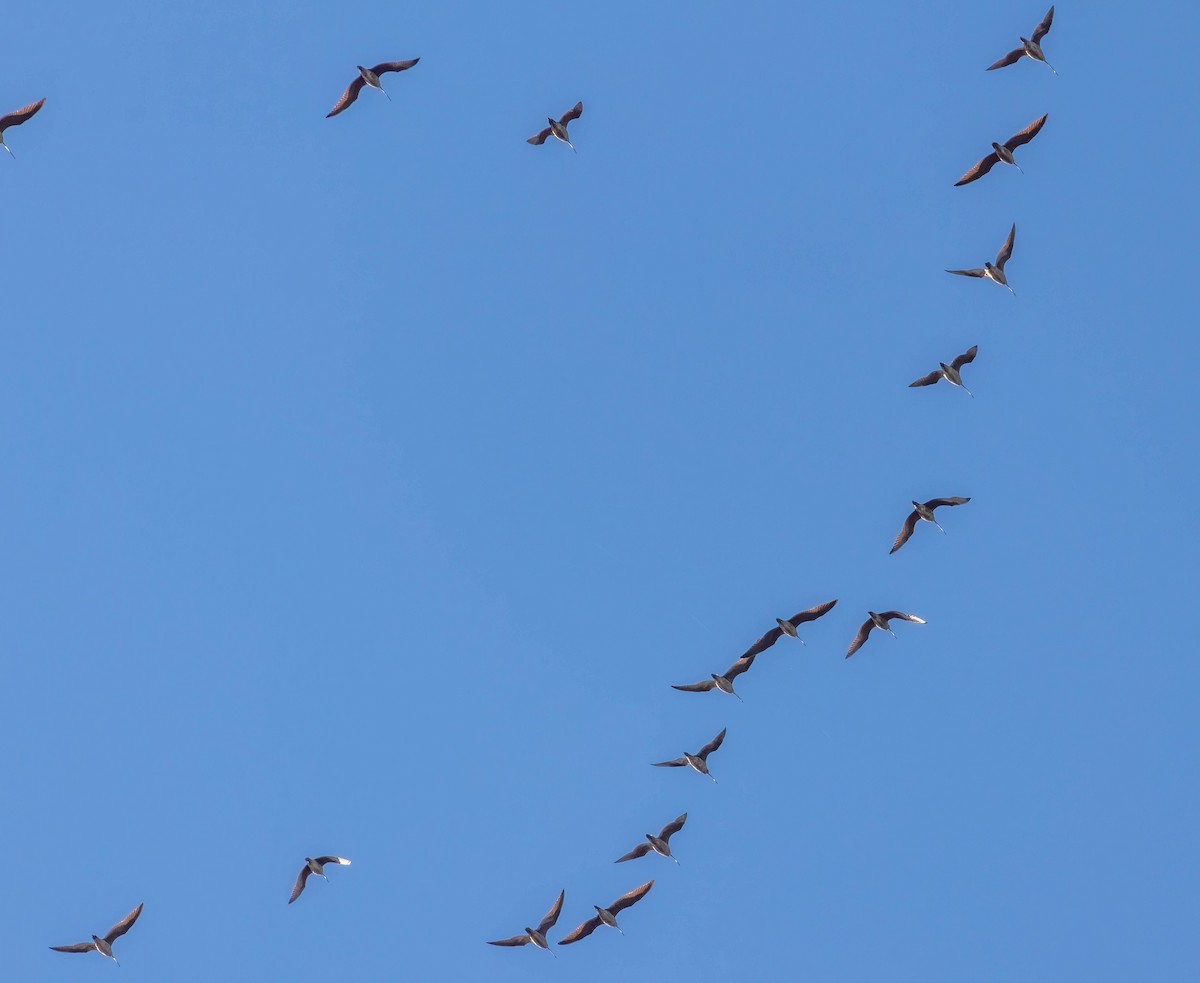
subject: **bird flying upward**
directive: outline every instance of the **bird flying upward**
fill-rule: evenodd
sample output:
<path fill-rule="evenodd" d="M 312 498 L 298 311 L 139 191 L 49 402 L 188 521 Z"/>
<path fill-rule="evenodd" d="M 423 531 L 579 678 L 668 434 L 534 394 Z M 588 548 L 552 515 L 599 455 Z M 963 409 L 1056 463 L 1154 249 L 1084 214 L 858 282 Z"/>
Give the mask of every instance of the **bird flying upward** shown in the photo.
<path fill-rule="evenodd" d="M 570 122 L 581 116 L 583 109 L 583 105 L 581 101 L 557 120 L 547 117 L 548 126 L 527 140 L 530 145 L 541 145 L 551 136 L 568 145 L 575 152 L 574 148 L 570 141 L 567 128 Z"/>
<path fill-rule="evenodd" d="M 1048 118 L 1047 114 L 1030 124 L 1024 129 L 1011 137 L 1002 144 L 992 142 L 993 152 L 980 160 L 955 183 L 955 187 L 965 185 L 979 179 L 990 171 L 994 165 L 1001 162 L 1015 166 L 1021 171 L 1012 153 L 1019 147 L 1031 141 L 1040 131 Z"/>
<path fill-rule="evenodd" d="M 118 963 L 113 952 L 112 946 L 116 939 L 125 934 L 137 920 L 143 910 L 143 903 L 138 906 L 111 928 L 105 936 L 101 937 L 93 935 L 91 941 L 62 946 L 50 946 L 54 951 L 77 953 L 87 952 L 95 950 Z"/>
<path fill-rule="evenodd" d="M 1046 64 L 1057 77 L 1058 73 L 1046 59 L 1040 45 L 1041 39 L 1049 32 L 1054 16 L 1054 8 L 1052 5 L 1044 18 L 1034 29 L 1030 38 L 1021 37 L 1022 47 L 1012 50 L 986 69 L 990 71 L 1011 65 L 1024 57 Z"/>
<path fill-rule="evenodd" d="M 1007 238 L 997 255 L 995 263 L 985 262 L 984 268 L 946 270 L 946 272 L 962 276 L 990 279 L 994 282 L 1003 285 L 1015 295 L 1015 291 L 1008 284 L 1004 270 L 1005 265 L 1012 255 L 1015 238 L 1015 222 Z"/>
<path fill-rule="evenodd" d="M 360 74 L 352 81 L 326 118 L 338 115 L 355 102 L 364 86 L 369 86 L 383 92 L 390 99 L 380 81 L 380 76 L 386 73 L 404 71 L 416 65 L 420 59 L 415 58 L 410 60 L 380 63 L 372 68 L 356 66 Z"/>

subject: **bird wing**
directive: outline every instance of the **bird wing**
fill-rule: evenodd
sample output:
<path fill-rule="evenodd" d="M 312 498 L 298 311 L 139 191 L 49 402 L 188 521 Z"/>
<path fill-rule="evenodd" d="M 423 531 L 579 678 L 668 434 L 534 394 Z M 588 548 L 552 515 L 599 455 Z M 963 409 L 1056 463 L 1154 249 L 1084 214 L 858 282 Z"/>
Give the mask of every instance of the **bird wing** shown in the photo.
<path fill-rule="evenodd" d="M 956 357 L 951 364 L 952 368 L 958 370 L 964 365 L 973 361 L 977 353 L 978 345 L 971 347 L 968 351 Z M 935 373 L 936 376 L 941 373 Z"/>
<path fill-rule="evenodd" d="M 687 762 L 685 758 L 679 758 L 668 761 L 660 762 L 656 763 L 652 763 L 652 766 L 659 767 L 679 767 L 686 766 Z"/>
<path fill-rule="evenodd" d="M 947 497 L 945 498 L 938 498 L 924 502 L 925 506 L 931 509 L 935 509 L 942 506 L 956 506 L 967 503 L 971 500 L 969 497 Z"/>
<path fill-rule="evenodd" d="M 985 276 L 985 270 L 981 268 L 973 268 L 975 269 L 955 270 L 945 270 L 945 272 L 970 277 L 978 277 L 980 278 Z"/>
<path fill-rule="evenodd" d="M 723 728 L 721 732 L 711 741 L 702 747 L 696 754 L 701 760 L 705 760 L 709 754 L 716 751 L 721 745 L 726 735 L 727 728 Z"/>
<path fill-rule="evenodd" d="M 552 128 L 548 127 L 528 139 L 527 142 L 533 145 L 542 145 L 552 132 Z"/>
<path fill-rule="evenodd" d="M 1036 43 L 1049 32 L 1053 20 L 1054 12 L 1054 6 L 1052 5 L 1042 21 L 1037 26 L 1034 30 L 1031 36 L 1031 40 Z"/>
<path fill-rule="evenodd" d="M 874 626 L 873 621 L 869 619 L 863 623 L 854 639 L 852 641 L 846 655 L 846 659 L 850 657 L 860 649 L 867 639 L 869 633 Z"/>
<path fill-rule="evenodd" d="M 289 904 L 293 903 L 300 895 L 303 891 L 310 872 L 307 862 L 302 869 L 296 881 L 289 899 Z"/>
<path fill-rule="evenodd" d="M 743 673 L 749 669 L 754 662 L 755 656 L 741 657 L 724 673 L 725 677 L 730 680 Z"/>
<path fill-rule="evenodd" d="M 330 112 L 327 114 L 326 118 L 332 117 L 342 112 L 355 102 L 360 92 L 365 85 L 365 81 L 360 74 L 351 82 L 341 97 Z"/>
<path fill-rule="evenodd" d="M 345 858 L 334 856 L 323 856 L 315 858 L 315 862 L 322 865 L 328 864 L 351 865 L 351 861 Z"/>
<path fill-rule="evenodd" d="M 29 119 L 41 109 L 46 100 L 44 98 L 36 102 L 9 113 L 0 118 L 0 134 L 8 127 L 19 125 Z"/>
<path fill-rule="evenodd" d="M 955 182 L 954 186 L 961 186 L 972 182 L 980 178 L 989 172 L 995 164 L 999 163 L 999 156 L 993 152 L 981 159 L 978 163 Z"/>
<path fill-rule="evenodd" d="M 521 935 L 502 940 L 489 941 L 488 944 L 499 946 L 522 946 L 530 943 L 530 937 L 527 935 Z"/>
<path fill-rule="evenodd" d="M 623 895 L 609 906 L 607 910 L 614 915 L 634 904 L 647 894 L 653 885 L 654 881 L 652 880 L 645 883 Z"/>
<path fill-rule="evenodd" d="M 744 652 L 740 658 L 751 658 L 759 654 L 769 648 L 783 635 L 783 629 L 777 626 L 770 629 L 765 633 L 749 648 Z"/>
<path fill-rule="evenodd" d="M 601 923 L 599 916 L 594 916 L 579 925 L 570 933 L 558 942 L 559 945 L 565 945 L 573 943 L 591 934 Z"/>
<path fill-rule="evenodd" d="M 906 543 L 912 536 L 919 517 L 917 511 L 912 511 L 907 517 L 901 530 L 895 539 L 889 553 L 894 553 Z M 863 637 L 865 641 L 865 635 Z"/>
<path fill-rule="evenodd" d="M 96 949 L 94 942 L 83 942 L 70 945 L 58 946 L 54 946 L 48 947 L 53 950 L 63 952 L 87 952 Z"/>
<path fill-rule="evenodd" d="M 893 611 L 881 612 L 881 617 L 888 621 L 896 619 L 904 620 L 910 622 L 920 624 L 925 624 L 925 621 L 917 616 L 898 611 Z"/>
<path fill-rule="evenodd" d="M 659 838 L 667 842 L 671 836 L 683 827 L 687 819 L 687 814 L 686 812 L 674 820 L 663 827 L 659 834 Z"/>
<path fill-rule="evenodd" d="M 1018 61 L 1026 52 L 1023 47 L 1011 51 L 986 69 L 990 71 L 1011 65 Z"/>
<path fill-rule="evenodd" d="M 995 266 L 1002 271 L 1006 263 L 1011 257 L 1015 240 L 1015 223 L 1014 223 L 1004 244 L 1001 248 L 996 257 Z"/>
<path fill-rule="evenodd" d="M 136 921 L 142 912 L 143 904 L 139 905 L 112 927 L 104 937 L 105 941 L 111 946 L 114 941 L 126 933 Z"/>
<path fill-rule="evenodd" d="M 580 117 L 584 109 L 581 100 L 570 110 L 559 119 L 559 124 L 565 127 L 572 121 Z"/>
<path fill-rule="evenodd" d="M 788 620 L 794 626 L 815 620 L 825 614 L 837 604 L 837 599 L 820 604 L 794 615 Z"/>
<path fill-rule="evenodd" d="M 370 70 L 377 76 L 392 72 L 400 72 L 409 69 L 418 63 L 419 58 L 407 60 L 382 63 L 375 66 Z"/>
<path fill-rule="evenodd" d="M 1010 152 L 1025 144 L 1029 143 L 1038 133 L 1044 125 L 1048 117 L 1048 113 L 1042 117 L 1034 121 L 1021 131 L 1005 141 L 1004 145 Z"/>
<path fill-rule="evenodd" d="M 615 863 L 619 863 L 645 856 L 651 849 L 650 843 L 642 843 L 626 854 L 616 860 Z"/>
<path fill-rule="evenodd" d="M 565 889 L 563 889 L 555 902 L 541 921 L 537 930 L 543 934 L 555 925 L 561 911 L 565 895 Z"/>
<path fill-rule="evenodd" d="M 707 692 L 715 688 L 716 684 L 712 679 L 707 680 L 691 684 L 676 685 L 672 683 L 672 688 L 682 691 L 689 692 Z"/>
<path fill-rule="evenodd" d="M 942 375 L 940 369 L 934 371 L 927 375 L 909 384 L 909 388 L 933 385 L 941 379 Z"/>

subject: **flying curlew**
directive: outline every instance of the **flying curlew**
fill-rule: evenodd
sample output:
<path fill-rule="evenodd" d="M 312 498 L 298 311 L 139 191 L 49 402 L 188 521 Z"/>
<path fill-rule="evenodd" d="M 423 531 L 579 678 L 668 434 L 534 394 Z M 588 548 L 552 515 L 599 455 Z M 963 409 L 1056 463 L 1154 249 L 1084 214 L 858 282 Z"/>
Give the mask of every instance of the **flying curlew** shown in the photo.
<path fill-rule="evenodd" d="M 330 118 L 342 112 L 355 102 L 364 86 L 375 88 L 384 93 L 391 102 L 390 97 L 383 88 L 379 76 L 389 72 L 399 72 L 407 70 L 419 62 L 419 57 L 410 60 L 382 63 L 370 68 L 357 66 L 360 75 L 352 81 L 326 118 Z"/>
<path fill-rule="evenodd" d="M 317 858 L 305 858 L 305 865 L 299 874 L 294 886 L 288 904 L 293 903 L 305 889 L 306 882 L 310 874 L 318 875 L 328 881 L 327 877 L 324 873 L 324 866 L 328 864 L 351 865 L 351 860 L 335 856 L 322 856 Z"/>
<path fill-rule="evenodd" d="M 918 624 L 926 624 L 924 620 L 916 616 L 895 610 L 881 613 L 868 611 L 868 620 L 863 623 L 847 651 L 846 658 L 850 658 L 865 642 L 870 631 L 875 628 L 887 631 L 895 636 L 894 632 L 889 626 L 889 620 L 903 620 Z"/>
<path fill-rule="evenodd" d="M 548 137 L 552 136 L 575 150 L 569 139 L 567 127 L 570 122 L 582 115 L 583 105 L 581 101 L 557 120 L 547 117 L 549 126 L 527 140 L 530 145 L 542 145 Z"/>
<path fill-rule="evenodd" d="M 954 186 L 963 186 L 980 178 L 989 172 L 995 164 L 1002 162 L 1016 167 L 1020 173 L 1024 173 L 1016 162 L 1012 151 L 1029 142 L 1038 134 L 1048 118 L 1048 113 L 1030 124 L 1024 129 L 1001 144 L 992 142 L 993 152 L 982 159 L 956 181 Z"/>
<path fill-rule="evenodd" d="M 1006 286 L 1015 296 L 1015 292 L 1008 284 L 1004 270 L 1005 264 L 1011 257 L 1015 240 L 1015 222 L 1006 240 L 997 255 L 995 264 L 986 261 L 983 268 L 955 270 L 944 270 L 946 272 L 962 276 L 981 278 L 987 278 L 997 283 Z"/>
<path fill-rule="evenodd" d="M 621 911 L 633 905 L 648 893 L 655 881 L 651 880 L 632 890 L 619 898 L 607 908 L 595 907 L 596 915 L 577 926 L 572 932 L 559 941 L 559 945 L 571 944 L 589 935 L 602 923 L 614 928 L 624 934 L 617 924 L 615 916 Z"/>
<path fill-rule="evenodd" d="M 969 497 L 949 497 L 933 499 L 922 503 L 911 501 L 915 509 L 907 516 L 902 529 L 895 539 L 890 552 L 894 553 L 902 547 L 911 537 L 918 521 L 924 520 L 933 523 L 944 534 L 945 530 L 938 524 L 934 515 L 934 510 L 939 507 L 947 507 L 965 504 L 971 500 Z"/>
<path fill-rule="evenodd" d="M 971 347 L 968 351 L 958 356 L 948 365 L 943 362 L 939 362 L 940 368 L 909 384 L 910 388 L 934 385 L 943 378 L 952 385 L 964 389 L 973 399 L 973 393 L 963 384 L 960 372 L 962 366 L 973 361 L 977 353 L 978 345 Z"/>
<path fill-rule="evenodd" d="M 707 692 L 716 689 L 723 693 L 733 695 L 741 700 L 740 696 L 734 691 L 733 680 L 739 675 L 749 669 L 756 656 L 740 657 L 723 675 L 711 674 L 711 679 L 691 684 L 681 685 L 671 685 L 675 689 L 687 692 Z"/>
<path fill-rule="evenodd" d="M 140 904 L 115 925 L 102 937 L 93 935 L 91 941 L 62 946 L 50 946 L 54 951 L 78 953 L 93 951 L 97 951 L 106 957 L 111 958 L 119 965 L 112 949 L 112 944 L 129 930 L 139 917 L 144 905 Z"/>
<path fill-rule="evenodd" d="M 0 117 L 0 144 L 15 160 L 15 155 L 4 141 L 4 132 L 7 128 L 19 125 L 25 122 L 37 113 L 42 107 L 46 100 L 42 99 Z"/>
<path fill-rule="evenodd" d="M 721 731 L 715 738 L 694 754 L 685 752 L 683 757 L 667 761 L 652 764 L 657 767 L 680 767 L 689 766 L 699 773 L 710 777 L 715 784 L 717 780 L 709 772 L 706 761 L 708 756 L 720 747 L 726 735 L 727 728 Z"/>
<path fill-rule="evenodd" d="M 663 827 L 658 835 L 644 834 L 647 842 L 639 845 L 628 853 L 617 859 L 614 863 L 619 863 L 642 857 L 652 851 L 659 855 L 671 859 L 678 865 L 678 860 L 672 855 L 668 842 L 671 836 L 681 830 L 687 819 L 686 812 Z"/>
<path fill-rule="evenodd" d="M 837 602 L 837 598 L 797 613 L 787 620 L 776 618 L 777 626 L 769 630 L 758 639 L 751 647 L 744 652 L 741 658 L 751 658 L 771 647 L 784 634 L 799 640 L 804 644 L 803 639 L 799 639 L 797 629 L 800 624 L 818 619 L 834 607 Z"/>
<path fill-rule="evenodd" d="M 1034 29 L 1030 38 L 1021 37 L 1022 47 L 1011 51 L 987 69 L 989 71 L 1012 65 L 1025 56 L 1047 65 L 1057 77 L 1058 73 L 1046 59 L 1040 45 L 1041 40 L 1049 31 L 1054 17 L 1054 9 L 1052 5 L 1044 18 Z"/>
<path fill-rule="evenodd" d="M 554 955 L 548 944 L 545 933 L 555 925 L 561 911 L 565 895 L 565 888 L 541 921 L 536 929 L 525 927 L 525 934 L 501 940 L 491 941 L 487 944 L 498 946 L 515 947 L 530 944 L 547 951 Z"/>

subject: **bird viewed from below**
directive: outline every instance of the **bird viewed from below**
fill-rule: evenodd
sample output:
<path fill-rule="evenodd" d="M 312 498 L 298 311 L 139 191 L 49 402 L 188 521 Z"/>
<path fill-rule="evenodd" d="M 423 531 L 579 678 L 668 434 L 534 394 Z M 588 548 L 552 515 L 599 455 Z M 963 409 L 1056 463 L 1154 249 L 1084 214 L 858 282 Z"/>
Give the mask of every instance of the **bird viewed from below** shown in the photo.
<path fill-rule="evenodd" d="M 924 376 L 909 384 L 910 388 L 934 385 L 943 378 L 952 385 L 964 389 L 973 399 L 973 393 L 963 384 L 960 372 L 962 366 L 973 361 L 977 353 L 978 345 L 971 347 L 968 351 L 958 356 L 949 364 L 943 362 L 939 363 L 940 368 Z"/>
<path fill-rule="evenodd" d="M 324 872 L 324 866 L 328 864 L 351 865 L 351 860 L 335 856 L 322 856 L 317 858 L 305 858 L 305 865 L 302 869 L 295 883 L 288 904 L 293 903 L 305 889 L 307 879 L 312 873 L 329 881 Z"/>
<path fill-rule="evenodd" d="M 554 954 L 550 949 L 545 933 L 556 924 L 564 902 L 565 894 L 565 888 L 541 921 L 536 929 L 526 927 L 524 934 L 501 940 L 491 941 L 487 944 L 498 946 L 515 947 L 530 944 Z"/>
<path fill-rule="evenodd" d="M 751 655 L 747 657 L 740 657 L 723 675 L 711 674 L 711 679 L 691 684 L 672 684 L 673 689 L 688 692 L 707 692 L 716 689 L 723 693 L 733 695 L 741 700 L 740 696 L 733 689 L 733 679 L 750 668 L 756 656 Z"/>
<path fill-rule="evenodd" d="M 558 945 L 567 945 L 586 937 L 602 924 L 615 928 L 623 935 L 624 933 L 617 924 L 616 915 L 621 911 L 633 905 L 647 894 L 655 882 L 651 880 L 630 891 L 605 908 L 594 906 L 596 915 L 588 919 L 559 941 Z"/>
<path fill-rule="evenodd" d="M 797 613 L 789 619 L 776 618 L 777 625 L 765 633 L 748 649 L 742 654 L 741 659 L 751 658 L 771 647 L 783 635 L 798 639 L 804 645 L 804 640 L 799 638 L 797 629 L 800 624 L 816 620 L 832 609 L 837 603 L 837 598 Z"/>
<path fill-rule="evenodd" d="M 369 86 L 383 92 L 390 102 L 391 101 L 380 81 L 380 76 L 386 73 L 404 71 L 416 65 L 420 59 L 416 58 L 408 60 L 381 63 L 371 68 L 356 66 L 360 74 L 352 81 L 326 118 L 330 118 L 342 112 L 355 102 L 364 86 Z"/>
<path fill-rule="evenodd" d="M 656 767 L 680 767 L 689 766 L 699 773 L 708 776 L 716 784 L 716 779 L 710 773 L 707 766 L 707 757 L 720 747 L 726 735 L 727 728 L 721 731 L 715 738 L 694 754 L 685 752 L 682 758 L 652 764 Z"/>
<path fill-rule="evenodd" d="M 965 504 L 971 500 L 969 497 L 949 497 L 933 499 L 923 503 L 912 500 L 914 509 L 906 519 L 902 529 L 894 541 L 890 553 L 894 553 L 902 547 L 912 536 L 917 522 L 922 520 L 932 522 L 944 535 L 945 531 L 937 522 L 934 515 L 934 510 L 939 507 L 950 507 Z"/>
<path fill-rule="evenodd" d="M 1046 59 L 1040 45 L 1041 39 L 1049 32 L 1054 16 L 1054 6 L 1051 6 L 1044 18 L 1034 29 L 1030 38 L 1021 37 L 1022 47 L 1011 51 L 986 69 L 990 71 L 1011 65 L 1024 57 L 1046 64 L 1057 77 L 1058 73 Z"/>
<path fill-rule="evenodd" d="M 112 959 L 119 965 L 113 951 L 112 946 L 116 939 L 125 934 L 137 920 L 143 910 L 143 903 L 138 906 L 111 928 L 105 936 L 101 937 L 93 935 L 91 941 L 61 946 L 50 946 L 54 951 L 78 953 L 96 951 L 107 957 Z"/>
<path fill-rule="evenodd" d="M 570 122 L 580 117 L 583 110 L 583 105 L 581 101 L 557 120 L 547 117 L 548 126 L 527 140 L 530 145 L 542 145 L 550 135 L 566 144 L 575 152 L 574 148 L 569 139 L 567 126 Z"/>
<path fill-rule="evenodd" d="M 687 819 L 686 812 L 663 827 L 657 836 L 650 834 L 645 834 L 646 841 L 613 862 L 620 863 L 643 857 L 652 851 L 679 864 L 678 860 L 672 855 L 668 842 L 670 837 L 681 830 Z"/>
<path fill-rule="evenodd" d="M 966 269 L 948 269 L 944 272 L 962 276 L 981 278 L 986 278 L 1006 287 L 1015 295 L 1015 291 L 1009 286 L 1004 269 L 1006 263 L 1011 258 L 1015 239 L 1015 222 L 1007 238 L 997 255 L 995 263 L 985 262 L 984 268 Z"/>
<path fill-rule="evenodd" d="M 954 186 L 963 186 L 980 178 L 989 172 L 995 164 L 1002 162 L 1016 167 L 1019 172 L 1023 172 L 1013 156 L 1015 149 L 1031 141 L 1040 131 L 1048 118 L 1048 113 L 1031 123 L 1024 129 L 1011 137 L 1002 144 L 992 142 L 993 152 L 980 160 L 957 181 Z"/>
<path fill-rule="evenodd" d="M 881 613 L 868 611 L 869 618 L 862 625 L 858 633 L 852 641 L 845 658 L 849 658 L 862 647 L 872 629 L 877 628 L 887 631 L 895 637 L 895 632 L 889 627 L 889 620 L 903 620 L 917 624 L 925 624 L 924 618 L 894 610 Z"/>
<path fill-rule="evenodd" d="M 39 111 L 47 99 L 42 99 L 6 114 L 0 118 L 0 144 L 15 160 L 15 155 L 5 142 L 4 137 L 4 130 L 19 125 L 27 121 Z"/>

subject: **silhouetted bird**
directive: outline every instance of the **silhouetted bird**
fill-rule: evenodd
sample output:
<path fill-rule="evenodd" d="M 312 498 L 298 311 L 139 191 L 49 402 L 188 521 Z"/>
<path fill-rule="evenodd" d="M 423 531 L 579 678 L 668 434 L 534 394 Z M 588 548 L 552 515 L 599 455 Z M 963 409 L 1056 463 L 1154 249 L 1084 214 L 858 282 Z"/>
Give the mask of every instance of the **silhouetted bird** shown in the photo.
<path fill-rule="evenodd" d="M 1048 113 L 1002 143 L 992 142 L 993 152 L 983 158 L 959 179 L 954 186 L 960 186 L 973 182 L 989 172 L 995 164 L 1001 162 L 1018 167 L 1018 172 L 1022 172 L 1013 155 L 1014 150 L 1030 141 L 1038 134 L 1048 118 Z"/>
<path fill-rule="evenodd" d="M 777 626 L 769 630 L 758 639 L 750 648 L 743 653 L 742 658 L 750 658 L 773 646 L 780 637 L 785 634 L 804 643 L 799 637 L 797 630 L 800 624 L 816 620 L 825 614 L 837 604 L 837 598 L 797 613 L 787 620 L 776 618 Z"/>
<path fill-rule="evenodd" d="M 633 905 L 648 893 L 655 881 L 651 880 L 632 890 L 618 899 L 605 909 L 595 905 L 596 915 L 582 923 L 557 943 L 563 946 L 575 942 L 589 935 L 602 923 L 616 929 L 623 934 L 616 921 L 616 915 L 621 911 Z"/>
<path fill-rule="evenodd" d="M 326 118 L 330 118 L 342 112 L 355 102 L 364 86 L 370 86 L 384 93 L 391 102 L 390 97 L 383 88 L 379 76 L 389 72 L 399 72 L 407 70 L 420 62 L 418 57 L 410 60 L 382 63 L 370 68 L 358 66 L 359 76 L 352 81 Z"/>

